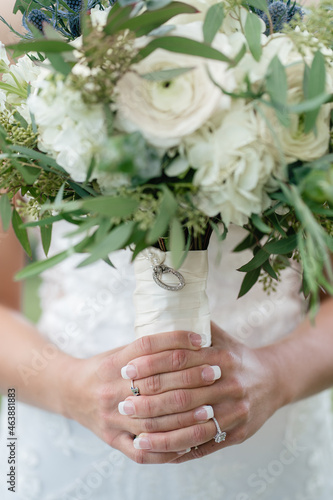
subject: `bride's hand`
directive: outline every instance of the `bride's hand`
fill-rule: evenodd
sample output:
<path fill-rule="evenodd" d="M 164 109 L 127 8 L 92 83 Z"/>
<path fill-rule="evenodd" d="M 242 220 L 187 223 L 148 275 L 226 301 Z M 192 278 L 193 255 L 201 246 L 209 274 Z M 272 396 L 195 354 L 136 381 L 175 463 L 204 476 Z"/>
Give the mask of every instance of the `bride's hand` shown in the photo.
<path fill-rule="evenodd" d="M 131 360 L 142 356 L 146 357 L 176 348 L 186 349 L 186 352 L 198 351 L 200 347 L 201 337 L 190 332 L 174 332 L 163 334 L 148 336 L 138 340 L 127 346 L 86 359 L 70 358 L 62 375 L 63 385 L 63 404 L 66 411 L 65 416 L 77 421 L 92 431 L 109 445 L 119 450 L 137 463 L 167 463 L 181 456 L 173 451 L 165 453 L 148 453 L 137 450 L 133 447 L 133 440 L 135 436 L 150 428 L 151 419 L 129 419 L 118 412 L 118 403 L 132 393 L 130 380 L 124 380 L 121 376 L 121 368 Z M 168 418 L 168 428 L 178 428 L 177 416 Z M 193 420 L 188 419 L 189 425 Z"/>
<path fill-rule="evenodd" d="M 284 404 L 279 389 L 279 383 L 274 363 L 266 348 L 251 349 L 227 335 L 224 331 L 213 325 L 212 330 L 213 347 L 205 348 L 197 352 L 187 351 L 185 345 L 179 346 L 184 350 L 174 350 L 172 357 L 170 352 L 165 352 L 132 360 L 130 366 L 134 365 L 137 373 L 135 384 L 140 390 L 141 397 L 130 397 L 120 404 L 120 411 L 128 409 L 132 411 L 129 420 L 144 419 L 150 423 L 150 432 L 143 433 L 135 439 L 134 446 L 152 452 L 172 452 L 192 448 L 191 452 L 176 460 L 180 462 L 201 457 L 227 446 L 241 443 L 255 433 L 276 410 Z M 189 416 L 193 414 L 197 408 L 204 406 L 213 413 L 222 430 L 227 433 L 226 441 L 216 445 L 214 440 L 217 430 L 213 420 L 194 424 L 189 422 Z M 167 425 L 169 417 L 165 413 L 176 415 L 179 429 L 162 432 L 159 423 L 163 418 Z M 212 378 L 208 383 L 202 379 L 203 370 Z M 213 371 L 217 377 L 220 371 L 217 367 L 221 369 L 222 376 L 213 382 Z M 178 358 L 176 366 L 174 360 Z"/>

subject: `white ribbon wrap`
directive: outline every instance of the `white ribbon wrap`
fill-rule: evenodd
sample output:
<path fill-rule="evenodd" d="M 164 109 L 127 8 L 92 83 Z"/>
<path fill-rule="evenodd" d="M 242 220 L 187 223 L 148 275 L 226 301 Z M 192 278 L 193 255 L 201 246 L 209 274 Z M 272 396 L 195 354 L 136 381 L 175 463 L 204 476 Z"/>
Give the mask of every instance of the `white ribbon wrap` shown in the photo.
<path fill-rule="evenodd" d="M 185 287 L 176 291 L 171 291 L 161 288 L 153 279 L 153 268 L 151 262 L 144 256 L 140 254 L 134 261 L 134 265 L 136 280 L 136 288 L 134 294 L 134 302 L 136 313 L 135 332 L 137 338 L 147 335 L 177 330 L 191 331 L 205 335 L 207 340 L 205 346 L 211 345 L 210 313 L 206 288 L 208 273 L 208 251 L 193 251 L 189 252 L 182 266 L 178 270 L 183 276 L 185 280 Z M 168 285 L 178 284 L 179 280 L 171 272 L 162 275 L 161 280 Z M 166 252 L 164 264 L 172 268 L 170 252 Z"/>

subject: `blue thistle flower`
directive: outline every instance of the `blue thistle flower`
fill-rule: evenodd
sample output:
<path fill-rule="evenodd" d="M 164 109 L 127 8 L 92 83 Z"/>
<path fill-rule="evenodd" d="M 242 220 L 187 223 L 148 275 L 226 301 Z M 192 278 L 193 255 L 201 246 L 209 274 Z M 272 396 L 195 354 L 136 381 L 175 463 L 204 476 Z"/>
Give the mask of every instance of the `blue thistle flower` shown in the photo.
<path fill-rule="evenodd" d="M 50 23 L 49 19 L 44 12 L 38 9 L 33 9 L 29 14 L 27 17 L 27 21 L 37 28 L 42 34 L 43 32 L 43 23 L 45 22 Z"/>
<path fill-rule="evenodd" d="M 83 10 L 84 5 L 83 0 L 65 0 L 65 1 L 69 8 L 75 12 L 79 12 L 82 10 Z"/>
<path fill-rule="evenodd" d="M 300 6 L 296 5 L 296 0 L 292 4 L 291 0 L 287 0 L 286 2 L 282 0 L 267 0 L 268 8 L 272 22 L 273 28 L 273 32 L 281 32 L 285 24 L 288 24 L 294 17 L 297 13 L 303 19 L 304 12 Z M 268 16 L 262 11 L 258 9 L 254 9 L 259 16 L 264 21 L 266 25 L 266 29 L 265 34 L 268 35 L 270 34 L 270 25 Z"/>

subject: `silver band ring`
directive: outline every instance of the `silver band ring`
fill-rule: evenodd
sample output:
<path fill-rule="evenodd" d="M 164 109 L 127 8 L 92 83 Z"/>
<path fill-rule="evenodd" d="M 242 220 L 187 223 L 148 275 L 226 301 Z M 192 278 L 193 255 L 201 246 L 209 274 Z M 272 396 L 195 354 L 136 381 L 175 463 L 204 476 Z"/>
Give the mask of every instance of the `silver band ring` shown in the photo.
<path fill-rule="evenodd" d="M 131 380 L 131 390 L 134 396 L 139 396 L 140 394 L 139 388 L 138 387 L 134 387 L 134 382 L 135 381 Z"/>
<path fill-rule="evenodd" d="M 225 441 L 226 437 L 226 432 L 222 431 L 215 417 L 212 417 L 213 422 L 214 421 L 217 431 L 216 435 L 214 437 L 215 442 L 218 443 Z"/>

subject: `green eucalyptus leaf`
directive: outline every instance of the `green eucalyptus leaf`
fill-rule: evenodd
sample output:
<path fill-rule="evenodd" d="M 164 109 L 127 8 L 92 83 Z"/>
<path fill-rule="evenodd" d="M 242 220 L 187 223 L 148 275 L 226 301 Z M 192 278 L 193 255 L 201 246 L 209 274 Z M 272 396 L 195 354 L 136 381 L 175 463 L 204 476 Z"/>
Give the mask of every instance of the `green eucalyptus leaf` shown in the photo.
<path fill-rule="evenodd" d="M 149 10 L 138 16 L 129 19 L 117 25 L 117 31 L 128 29 L 134 32 L 138 38 L 139 37 L 149 34 L 153 30 L 165 23 L 175 16 L 182 14 L 189 14 L 198 12 L 196 8 L 188 4 L 180 2 L 167 3 L 169 4 L 156 10 Z"/>
<path fill-rule="evenodd" d="M 90 212 L 97 213 L 105 216 L 112 217 L 125 217 L 129 216 L 137 209 L 139 205 L 137 201 L 133 199 L 119 196 L 99 196 L 95 198 L 88 198 L 81 202 L 81 207 Z"/>
<path fill-rule="evenodd" d="M 246 20 L 245 27 L 245 36 L 250 50 L 253 57 L 256 61 L 260 60 L 262 52 L 261 39 L 261 23 L 259 18 L 256 14 L 252 13 L 248 13 Z"/>
<path fill-rule="evenodd" d="M 63 74 L 64 76 L 68 76 L 70 73 L 72 68 L 70 64 L 64 60 L 64 59 L 61 54 L 57 53 L 55 53 L 45 52 L 45 56 L 47 57 L 51 64 L 54 69 L 59 73 Z"/>
<path fill-rule="evenodd" d="M 161 203 L 159 212 L 151 229 L 148 233 L 147 238 L 147 243 L 152 244 L 156 242 L 160 237 L 164 236 L 168 228 L 170 221 L 174 216 L 177 210 L 178 206 L 177 202 L 170 190 L 165 186 L 163 186 L 163 197 Z"/>
<path fill-rule="evenodd" d="M 289 120 L 287 102 L 287 94 L 288 88 L 287 77 L 285 68 L 282 64 L 276 55 L 269 64 L 266 76 L 266 90 L 270 97 L 271 101 L 275 108 L 276 114 L 278 118 L 282 125 L 287 126 L 289 125 Z"/>
<path fill-rule="evenodd" d="M 46 40 L 44 39 L 42 40 L 24 41 L 17 44 L 12 44 L 5 47 L 8 49 L 13 49 L 14 53 L 14 58 L 24 54 L 31 52 L 51 53 L 56 53 L 69 52 L 74 50 L 74 46 L 62 41 L 54 40 Z"/>
<path fill-rule="evenodd" d="M 171 223 L 170 228 L 170 244 L 171 258 L 172 264 L 175 269 L 179 269 L 184 250 L 185 244 L 185 239 L 183 229 L 181 224 L 178 219 L 174 218 Z"/>
<path fill-rule="evenodd" d="M 91 254 L 89 257 L 79 264 L 78 268 L 84 267 L 93 263 L 99 260 L 107 257 L 110 252 L 124 248 L 127 244 L 135 227 L 135 221 L 131 221 L 123 224 L 119 226 L 114 229 L 99 243 L 92 248 Z"/>
<path fill-rule="evenodd" d="M 40 227 L 41 237 L 43 249 L 46 256 L 48 255 L 49 250 L 51 242 L 52 234 L 52 225 L 46 225 Z"/>
<path fill-rule="evenodd" d="M 278 280 L 278 277 L 276 273 L 271 265 L 269 261 L 267 261 L 263 263 L 262 267 L 273 279 Z"/>
<path fill-rule="evenodd" d="M 12 225 L 17 238 L 25 251 L 30 258 L 32 254 L 30 243 L 28 237 L 27 231 L 25 227 L 23 227 L 23 222 L 20 216 L 16 210 L 17 209 L 14 209 L 12 215 Z"/>
<path fill-rule="evenodd" d="M 8 230 L 10 225 L 12 213 L 12 209 L 10 201 L 8 195 L 5 193 L 0 196 L 0 213 L 2 221 L 2 227 L 4 231 Z"/>
<path fill-rule="evenodd" d="M 318 50 L 314 56 L 310 70 L 308 73 L 307 81 L 305 90 L 307 99 L 311 99 L 315 98 L 324 94 L 326 85 L 326 74 L 325 61 L 324 57 L 320 51 Z M 304 133 L 306 134 L 310 132 L 315 126 L 316 122 L 320 109 L 320 104 L 312 110 L 305 113 L 304 124 Z"/>
<path fill-rule="evenodd" d="M 180 76 L 194 69 L 194 67 L 186 67 L 182 68 L 174 68 L 170 69 L 151 72 L 150 73 L 140 74 L 141 77 L 149 81 L 162 82 L 168 82 L 179 76 Z"/>
<path fill-rule="evenodd" d="M 268 6 L 266 0 L 247 0 L 244 3 L 245 8 L 249 8 L 247 7 L 250 6 L 256 9 L 263 10 L 261 11 L 265 12 L 268 16 L 269 14 Z"/>
<path fill-rule="evenodd" d="M 15 168 L 19 171 L 22 176 L 24 180 L 27 184 L 32 185 L 37 180 L 41 173 L 42 172 L 40 168 L 35 167 L 27 166 L 17 163 L 16 165 L 15 163 Z"/>
<path fill-rule="evenodd" d="M 190 39 L 177 36 L 168 36 L 162 37 L 153 40 L 140 50 L 137 57 L 139 60 L 146 57 L 159 48 L 172 52 L 191 55 L 230 63 L 232 61 L 218 50 L 195 40 Z"/>
<path fill-rule="evenodd" d="M 220 2 L 211 6 L 208 10 L 206 14 L 203 26 L 203 32 L 205 44 L 206 43 L 210 45 L 214 40 L 215 36 L 222 26 L 225 15 L 224 14 L 224 3 Z"/>
<path fill-rule="evenodd" d="M 261 267 L 265 261 L 266 262 L 269 258 L 270 254 L 266 252 L 263 248 L 259 250 L 249 262 L 238 269 L 238 271 L 243 272 L 249 272 Z"/>
<path fill-rule="evenodd" d="M 257 214 L 253 214 L 251 217 L 251 220 L 254 226 L 260 231 L 265 234 L 269 234 L 272 232 L 272 228 L 270 227 L 262 221 L 262 220 Z"/>
<path fill-rule="evenodd" d="M 37 261 L 31 264 L 20 271 L 15 275 L 15 280 L 17 281 L 26 279 L 35 276 L 52 267 L 58 264 L 67 258 L 73 253 L 73 249 L 69 249 L 58 254 L 50 258 L 43 260 Z"/>
<path fill-rule="evenodd" d="M 273 240 L 265 244 L 263 248 L 265 249 L 265 251 L 271 254 L 278 254 L 280 255 L 287 254 L 293 251 L 297 246 L 297 234 L 292 234 L 286 238 L 282 238 L 278 240 Z"/>
<path fill-rule="evenodd" d="M 253 270 L 246 273 L 243 280 L 238 297 L 239 298 L 246 294 L 255 284 L 258 280 L 260 275 L 261 270 L 260 266 L 259 268 Z"/>

